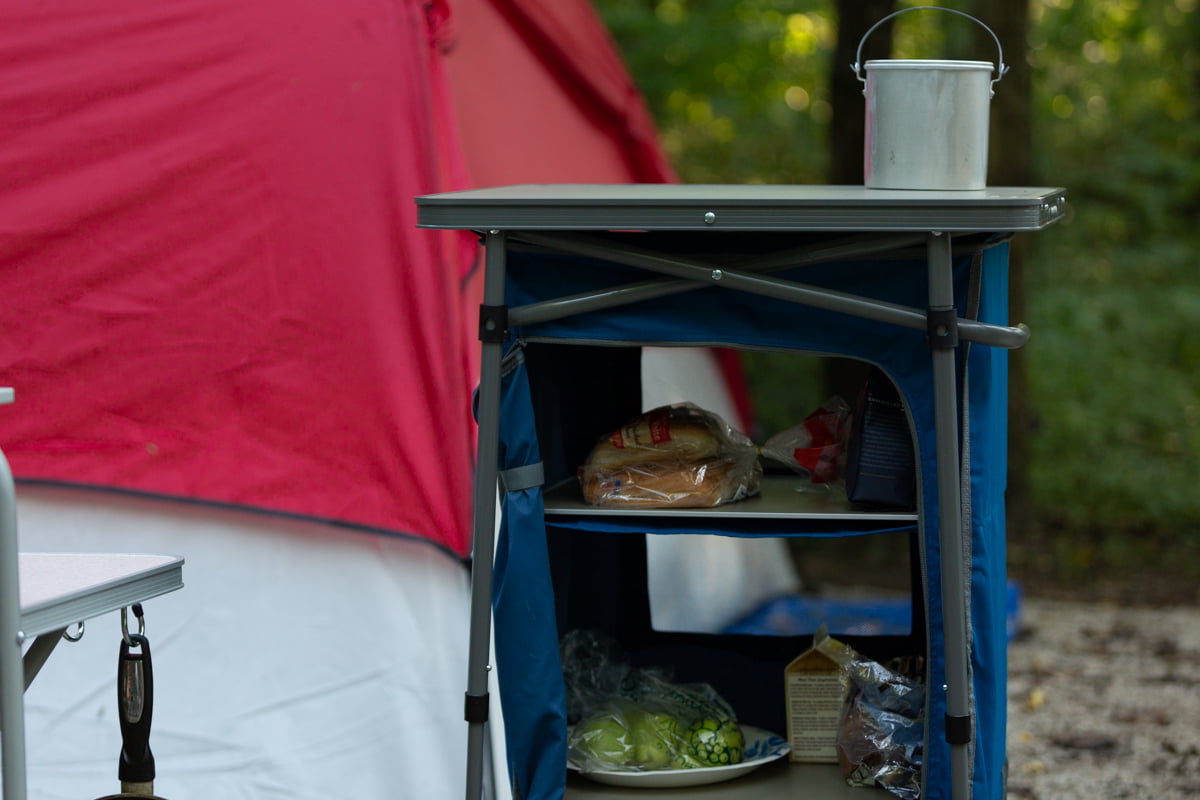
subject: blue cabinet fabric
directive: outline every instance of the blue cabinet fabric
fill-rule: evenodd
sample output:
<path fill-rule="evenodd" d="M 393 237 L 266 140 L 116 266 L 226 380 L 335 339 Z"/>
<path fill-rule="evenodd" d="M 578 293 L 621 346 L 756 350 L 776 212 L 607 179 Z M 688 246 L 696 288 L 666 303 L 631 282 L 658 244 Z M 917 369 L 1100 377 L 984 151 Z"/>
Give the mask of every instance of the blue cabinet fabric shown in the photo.
<path fill-rule="evenodd" d="M 659 343 L 779 349 L 865 360 L 881 367 L 895 382 L 910 411 L 918 456 L 920 531 L 928 637 L 928 696 L 924 783 L 926 800 L 950 797 L 949 747 L 945 741 L 943 630 L 931 359 L 924 332 L 711 286 L 511 331 L 516 354 L 521 340 L 630 345 Z M 965 344 L 960 347 L 960 421 L 963 458 L 964 573 L 968 573 L 971 688 L 974 716 L 972 787 L 974 800 L 1000 800 L 1003 796 L 1006 671 L 1005 487 L 1007 419 L 1007 353 L 999 348 Z M 494 604 L 498 675 L 511 773 L 526 800 L 556 800 L 565 789 L 566 718 L 541 493 L 537 488 L 504 494 L 495 577 Z M 645 272 L 593 259 L 512 250 L 508 257 L 507 303 L 510 307 L 646 279 Z M 925 257 L 845 261 L 802 268 L 779 276 L 812 285 L 916 308 L 927 306 Z M 1007 324 L 1007 244 L 1001 241 L 953 260 L 958 315 L 977 306 L 979 320 Z M 538 447 L 528 382 L 519 362 L 503 378 L 500 470 L 538 461 Z"/>

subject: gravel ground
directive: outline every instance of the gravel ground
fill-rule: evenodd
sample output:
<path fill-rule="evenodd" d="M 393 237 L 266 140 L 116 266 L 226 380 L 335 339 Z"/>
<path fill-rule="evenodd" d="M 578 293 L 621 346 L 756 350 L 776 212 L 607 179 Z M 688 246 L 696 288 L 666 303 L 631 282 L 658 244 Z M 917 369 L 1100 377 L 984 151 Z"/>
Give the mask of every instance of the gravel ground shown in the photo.
<path fill-rule="evenodd" d="M 1009 651 L 1008 797 L 1017 800 L 1075 800 L 1200 798 L 1200 606 L 1156 609 L 1025 599 L 1021 608 L 1021 628 Z"/>

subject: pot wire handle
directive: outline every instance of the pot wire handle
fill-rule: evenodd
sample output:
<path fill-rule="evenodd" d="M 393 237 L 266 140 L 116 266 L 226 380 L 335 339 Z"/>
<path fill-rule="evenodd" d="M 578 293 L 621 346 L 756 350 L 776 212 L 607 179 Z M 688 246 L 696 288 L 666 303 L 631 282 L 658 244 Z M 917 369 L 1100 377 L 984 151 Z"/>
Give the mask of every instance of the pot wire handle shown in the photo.
<path fill-rule="evenodd" d="M 865 84 L 866 80 L 861 71 L 862 49 L 867 38 L 883 23 L 899 15 L 910 11 L 925 10 L 937 10 L 951 13 L 968 18 L 983 27 L 992 37 L 997 47 L 999 57 L 996 69 L 996 77 L 989 82 L 992 87 L 1009 71 L 1009 66 L 1004 64 L 1002 47 L 999 39 L 991 28 L 978 19 L 964 12 L 954 9 L 935 6 L 918 6 L 898 10 L 880 19 L 868 29 L 860 40 L 856 53 L 856 60 L 851 66 L 859 80 Z"/>

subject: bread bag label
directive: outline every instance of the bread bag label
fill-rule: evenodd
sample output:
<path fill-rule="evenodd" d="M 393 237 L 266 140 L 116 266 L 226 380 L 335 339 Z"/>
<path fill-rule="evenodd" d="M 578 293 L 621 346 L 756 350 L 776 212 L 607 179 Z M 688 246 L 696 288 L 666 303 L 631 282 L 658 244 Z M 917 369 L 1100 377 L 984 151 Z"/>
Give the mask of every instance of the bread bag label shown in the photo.
<path fill-rule="evenodd" d="M 670 408 L 662 407 L 647 413 L 633 423 L 618 428 L 611 434 L 610 441 L 615 448 L 622 449 L 632 446 L 641 446 L 660 445 L 671 441 Z"/>
<path fill-rule="evenodd" d="M 660 444 L 671 441 L 670 411 L 666 408 L 660 408 L 650 413 L 647 417 L 647 421 L 651 442 L 655 444 Z"/>

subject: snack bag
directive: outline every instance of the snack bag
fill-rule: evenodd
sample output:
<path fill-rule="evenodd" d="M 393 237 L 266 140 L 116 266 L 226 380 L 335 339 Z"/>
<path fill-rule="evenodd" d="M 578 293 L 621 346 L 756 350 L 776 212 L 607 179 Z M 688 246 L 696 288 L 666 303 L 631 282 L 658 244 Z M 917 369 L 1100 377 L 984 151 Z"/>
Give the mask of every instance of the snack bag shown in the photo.
<path fill-rule="evenodd" d="M 761 474 L 756 447 L 750 439 L 728 425 L 720 416 L 689 403 L 658 407 L 639 416 L 600 439 L 578 471 L 585 501 L 593 505 L 624 507 L 709 507 L 742 499 L 758 493 Z"/>
<path fill-rule="evenodd" d="M 839 461 L 845 449 L 851 417 L 850 407 L 841 397 L 833 396 L 800 423 L 771 437 L 762 447 L 762 455 L 788 466 L 798 473 L 808 477 L 813 484 L 826 484 L 839 478 Z"/>
<path fill-rule="evenodd" d="M 829 636 L 822 627 L 814 638 L 814 647 L 840 665 L 844 679 L 849 682 L 851 694 L 840 724 L 837 742 L 839 761 L 848 783 L 853 786 L 878 786 L 904 800 L 919 800 L 923 754 L 925 689 L 918 675 L 922 672 L 920 658 L 897 662 L 893 668 L 864 657 L 847 645 Z"/>

